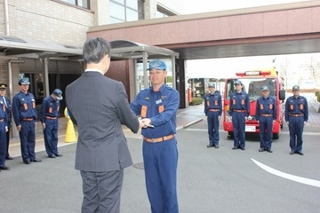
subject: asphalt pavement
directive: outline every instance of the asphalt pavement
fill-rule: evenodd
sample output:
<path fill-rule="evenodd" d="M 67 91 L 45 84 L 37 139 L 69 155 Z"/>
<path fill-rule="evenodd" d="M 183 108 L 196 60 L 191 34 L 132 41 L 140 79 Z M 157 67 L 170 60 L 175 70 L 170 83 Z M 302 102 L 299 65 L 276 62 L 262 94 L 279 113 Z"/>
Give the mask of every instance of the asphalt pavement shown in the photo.
<path fill-rule="evenodd" d="M 227 135 L 221 128 L 220 135 L 220 149 L 207 148 L 208 141 L 207 126 L 203 111 L 203 106 L 194 106 L 179 111 L 177 118 L 178 129 L 177 134 L 179 154 L 178 173 L 178 193 L 180 213 L 209 213 L 213 212 L 222 213 L 271 213 L 320 213 L 320 143 L 319 139 L 320 119 L 320 113 L 311 112 L 310 121 L 304 131 L 304 143 L 303 148 L 304 156 L 290 154 L 288 130 L 285 126 L 278 139 L 273 142 L 273 153 L 263 152 L 258 152 L 259 142 L 257 137 L 248 136 L 246 142 L 246 150 L 232 150 L 233 140 L 227 139 Z M 23 164 L 19 155 L 18 139 L 14 137 L 10 150 L 15 159 L 6 163 L 12 170 L 0 172 L 0 212 L 9 213 L 79 213 L 82 200 L 81 178 L 79 172 L 74 169 L 74 159 L 76 143 L 64 143 L 66 122 L 65 118 L 60 118 L 59 141 L 59 149 L 64 157 L 53 159 L 49 159 L 41 146 L 43 142 L 41 130 L 38 124 L 37 137 L 37 157 L 44 161 L 40 163 Z M 142 140 L 140 134 L 134 135 L 124 128 L 134 165 L 126 169 L 124 179 L 121 202 L 121 213 L 146 213 L 151 212 L 146 194 L 142 161 Z"/>

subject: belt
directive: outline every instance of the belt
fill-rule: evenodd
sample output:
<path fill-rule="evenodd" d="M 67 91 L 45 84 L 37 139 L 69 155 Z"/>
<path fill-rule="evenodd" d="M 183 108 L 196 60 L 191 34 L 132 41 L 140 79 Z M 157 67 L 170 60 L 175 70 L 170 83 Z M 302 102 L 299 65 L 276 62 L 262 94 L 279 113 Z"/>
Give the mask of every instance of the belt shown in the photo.
<path fill-rule="evenodd" d="M 57 117 L 46 116 L 47 119 L 53 120 L 57 119 Z"/>
<path fill-rule="evenodd" d="M 261 114 L 261 116 L 267 117 L 274 116 L 272 114 Z"/>
<path fill-rule="evenodd" d="M 31 118 L 24 118 L 21 120 L 26 121 L 33 121 L 35 119 Z"/>
<path fill-rule="evenodd" d="M 246 110 L 239 110 L 235 109 L 232 111 L 237 112 L 246 112 Z"/>
<path fill-rule="evenodd" d="M 304 114 L 289 114 L 290 116 L 297 117 L 304 116 Z"/>
<path fill-rule="evenodd" d="M 4 120 L 5 119 L 0 119 L 0 122 L 3 122 Z"/>
<path fill-rule="evenodd" d="M 221 110 L 217 109 L 209 109 L 209 111 L 215 112 L 219 112 Z"/>
<path fill-rule="evenodd" d="M 144 137 L 143 139 L 147 142 L 155 143 L 160 142 L 166 141 L 172 139 L 174 136 L 174 134 L 172 134 L 167 136 L 156 138 L 148 138 Z"/>

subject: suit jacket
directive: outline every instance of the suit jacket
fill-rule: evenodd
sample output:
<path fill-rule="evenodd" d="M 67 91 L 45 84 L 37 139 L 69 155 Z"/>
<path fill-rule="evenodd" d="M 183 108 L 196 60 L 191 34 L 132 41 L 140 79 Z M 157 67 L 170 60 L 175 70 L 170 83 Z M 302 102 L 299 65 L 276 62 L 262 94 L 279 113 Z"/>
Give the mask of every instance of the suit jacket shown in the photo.
<path fill-rule="evenodd" d="M 126 125 L 132 132 L 137 133 L 139 129 L 139 122 L 137 117 L 131 110 L 123 84 L 104 76 L 100 73 L 96 71 L 86 71 L 82 76 L 66 87 L 66 101 L 69 113 L 72 120 L 78 127 L 78 140 L 76 152 L 75 168 L 78 170 L 95 172 L 110 171 L 116 171 L 132 165 L 132 160 L 128 148 L 126 139 L 122 130 L 121 124 Z"/>

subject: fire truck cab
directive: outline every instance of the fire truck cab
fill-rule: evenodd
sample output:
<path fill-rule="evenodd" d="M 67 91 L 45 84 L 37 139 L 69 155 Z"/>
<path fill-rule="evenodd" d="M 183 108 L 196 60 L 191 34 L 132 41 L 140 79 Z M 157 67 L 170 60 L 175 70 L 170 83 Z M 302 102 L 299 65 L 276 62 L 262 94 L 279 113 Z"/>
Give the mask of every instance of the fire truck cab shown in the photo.
<path fill-rule="evenodd" d="M 227 78 L 225 81 L 224 104 L 224 113 L 223 124 L 224 130 L 228 132 L 228 137 L 231 138 L 233 137 L 233 130 L 232 119 L 229 113 L 230 94 L 235 91 L 235 87 L 234 82 L 239 79 L 243 85 L 243 90 L 248 94 L 250 101 L 250 115 L 246 121 L 245 129 L 246 133 L 259 133 L 259 126 L 258 122 L 255 117 L 256 106 L 256 102 L 259 97 L 261 97 L 261 87 L 265 85 L 269 86 L 270 92 L 270 96 L 272 96 L 276 99 L 277 113 L 277 118 L 273 125 L 273 139 L 279 139 L 279 134 L 283 126 L 283 120 L 284 114 L 282 105 L 285 99 L 285 92 L 282 81 L 279 77 L 274 69 L 268 70 L 260 70 L 248 71 L 236 73 L 237 77 L 231 78 Z"/>

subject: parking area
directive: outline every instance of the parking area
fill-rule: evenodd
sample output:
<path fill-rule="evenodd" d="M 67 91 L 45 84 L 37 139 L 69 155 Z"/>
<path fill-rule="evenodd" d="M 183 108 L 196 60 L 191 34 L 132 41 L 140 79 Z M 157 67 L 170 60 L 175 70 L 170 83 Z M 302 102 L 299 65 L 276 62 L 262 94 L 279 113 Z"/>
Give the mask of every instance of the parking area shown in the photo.
<path fill-rule="evenodd" d="M 278 140 L 273 142 L 273 153 L 258 152 L 259 146 L 258 137 L 247 137 L 245 151 L 231 149 L 234 141 L 228 139 L 224 131 L 220 130 L 220 149 L 207 148 L 208 141 L 207 128 L 202 106 L 185 109 L 178 112 L 178 130 L 177 134 L 179 154 L 178 177 L 178 190 L 180 213 L 206 213 L 210 212 L 229 213 L 267 212 L 278 213 L 288 212 L 293 213 L 320 213 L 320 207 L 319 199 L 320 191 L 319 185 L 320 179 L 320 151 L 319 132 L 320 122 L 305 127 L 304 144 L 303 149 L 305 156 L 290 155 L 288 130 L 285 126 Z M 79 213 L 82 199 L 80 173 L 74 169 L 75 142 L 67 144 L 62 141 L 60 152 L 64 155 L 62 158 L 48 159 L 45 152 L 39 150 L 38 156 L 44 162 L 25 165 L 18 156 L 12 161 L 7 161 L 12 170 L 0 172 L 1 200 L 0 198 L 1 212 L 23 213 L 27 212 L 38 213 Z M 121 208 L 121 213 L 146 213 L 150 211 L 144 183 L 144 173 L 142 165 L 142 145 L 141 136 L 135 135 L 124 129 L 132 156 L 134 165 L 126 169 L 122 193 Z M 320 114 L 311 114 L 319 119 Z M 61 141 L 65 137 L 61 135 Z"/>

